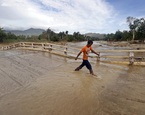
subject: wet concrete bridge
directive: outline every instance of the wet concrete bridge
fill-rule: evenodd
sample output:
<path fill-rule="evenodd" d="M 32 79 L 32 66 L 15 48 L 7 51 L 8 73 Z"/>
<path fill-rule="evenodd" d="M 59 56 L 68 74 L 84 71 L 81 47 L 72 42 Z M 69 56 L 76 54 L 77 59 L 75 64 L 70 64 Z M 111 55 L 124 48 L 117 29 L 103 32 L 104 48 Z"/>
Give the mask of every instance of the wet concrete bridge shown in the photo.
<path fill-rule="evenodd" d="M 118 115 L 125 114 L 130 115 L 135 114 L 144 115 L 145 111 L 144 109 L 145 99 L 145 79 L 144 66 L 113 65 L 101 62 L 97 63 L 92 63 L 94 71 L 98 76 L 97 78 L 91 76 L 86 68 L 84 68 L 78 72 L 73 71 L 81 62 L 81 60 L 75 61 L 73 60 L 74 54 L 67 54 L 73 57 L 71 58 L 67 58 L 64 56 L 53 55 L 47 52 L 52 52 L 52 50 L 46 48 L 44 52 L 40 52 L 40 47 L 34 50 L 35 46 L 34 44 L 32 48 L 25 45 L 25 47 L 16 47 L 9 50 L 5 49 L 7 47 L 0 51 L 0 115 L 65 115 Z M 63 50 L 61 51 L 63 55 L 66 55 L 65 47 L 61 46 Z M 19 49 L 26 49 L 24 50 L 17 50 Z M 31 50 L 25 50 L 27 49 L 33 49 Z M 54 53 L 58 54 L 56 51 Z"/>

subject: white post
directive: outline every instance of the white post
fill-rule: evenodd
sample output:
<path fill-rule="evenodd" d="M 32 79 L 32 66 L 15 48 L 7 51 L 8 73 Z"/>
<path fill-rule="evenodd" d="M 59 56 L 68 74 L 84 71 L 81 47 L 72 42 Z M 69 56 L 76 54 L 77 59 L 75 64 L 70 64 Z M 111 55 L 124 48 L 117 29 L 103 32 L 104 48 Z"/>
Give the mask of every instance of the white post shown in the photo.
<path fill-rule="evenodd" d="M 65 47 L 64 52 L 64 54 L 68 55 L 67 54 L 67 47 Z"/>
<path fill-rule="evenodd" d="M 25 47 L 25 43 L 23 41 L 22 45 L 23 44 L 22 46 Z"/>
<path fill-rule="evenodd" d="M 97 58 L 97 61 L 100 61 L 100 52 L 97 54 L 99 54 Z"/>
<path fill-rule="evenodd" d="M 31 44 L 32 48 L 34 48 L 34 44 L 33 43 Z"/>
<path fill-rule="evenodd" d="M 21 42 L 19 45 L 19 47 L 23 47 L 23 43 Z"/>
<path fill-rule="evenodd" d="M 129 52 L 129 64 L 131 64 L 131 66 L 134 62 L 134 52 Z"/>
<path fill-rule="evenodd" d="M 13 48 L 16 48 L 16 44 L 13 44 Z"/>
<path fill-rule="evenodd" d="M 45 49 L 44 44 L 43 42 L 42 45 L 42 49 Z"/>
<path fill-rule="evenodd" d="M 48 48 L 49 51 L 52 51 L 52 45 L 50 44 Z"/>

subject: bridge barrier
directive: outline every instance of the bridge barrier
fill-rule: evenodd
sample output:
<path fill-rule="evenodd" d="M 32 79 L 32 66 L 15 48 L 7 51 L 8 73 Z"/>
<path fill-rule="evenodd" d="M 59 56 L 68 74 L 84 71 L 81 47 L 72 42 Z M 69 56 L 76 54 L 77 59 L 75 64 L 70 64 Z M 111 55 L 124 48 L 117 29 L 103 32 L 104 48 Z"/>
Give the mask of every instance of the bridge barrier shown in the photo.
<path fill-rule="evenodd" d="M 99 52 L 99 56 L 96 56 L 92 54 L 89 56 L 92 58 L 96 58 L 97 62 L 102 62 L 113 63 L 120 64 L 137 65 L 145 65 L 145 50 L 97 50 L 95 51 Z M 12 45 L 3 46 L 2 45 L 1 50 L 9 50 L 14 48 L 24 50 L 29 50 L 42 51 L 51 53 L 57 55 L 69 58 L 75 58 L 78 53 L 80 50 L 80 49 L 67 46 L 68 45 L 59 45 L 51 43 L 46 43 L 28 42 L 18 42 L 20 43 L 10 44 Z M 141 55 L 138 56 L 139 52 Z"/>

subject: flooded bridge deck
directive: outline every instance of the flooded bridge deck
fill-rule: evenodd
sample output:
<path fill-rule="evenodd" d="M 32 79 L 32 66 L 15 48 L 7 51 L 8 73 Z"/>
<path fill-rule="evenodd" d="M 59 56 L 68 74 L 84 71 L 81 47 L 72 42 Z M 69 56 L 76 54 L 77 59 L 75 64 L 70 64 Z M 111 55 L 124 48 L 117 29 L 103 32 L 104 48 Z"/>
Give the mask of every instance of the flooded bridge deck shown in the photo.
<path fill-rule="evenodd" d="M 134 115 L 144 115 L 145 111 L 144 109 L 145 103 L 145 78 L 144 67 L 135 66 L 119 65 L 115 65 L 100 63 L 92 63 L 94 71 L 98 76 L 98 79 L 90 75 L 88 70 L 84 67 L 81 71 L 77 72 L 73 71 L 81 62 L 81 60 L 75 61 L 72 59 L 61 57 L 44 52 L 33 51 L 29 51 L 13 50 L 15 49 L 7 51 L 0 51 L 0 115 Z"/>

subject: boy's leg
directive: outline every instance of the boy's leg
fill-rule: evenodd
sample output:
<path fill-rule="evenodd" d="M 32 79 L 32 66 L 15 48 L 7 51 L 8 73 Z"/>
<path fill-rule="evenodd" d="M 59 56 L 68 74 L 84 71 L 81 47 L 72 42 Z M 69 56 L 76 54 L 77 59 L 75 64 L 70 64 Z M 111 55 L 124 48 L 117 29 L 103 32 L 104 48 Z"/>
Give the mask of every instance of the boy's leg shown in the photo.
<path fill-rule="evenodd" d="M 89 73 L 95 76 L 97 75 L 95 74 L 94 73 L 92 69 L 88 70 L 91 72 Z"/>
<path fill-rule="evenodd" d="M 81 68 L 82 70 L 82 68 L 85 64 L 84 65 L 84 60 L 81 65 L 75 69 L 75 71 L 79 71 Z"/>
<path fill-rule="evenodd" d="M 90 73 L 90 74 L 95 75 L 93 71 L 92 67 L 89 61 L 87 59 L 86 64 L 87 69 L 89 69 Z"/>
<path fill-rule="evenodd" d="M 76 68 L 75 71 L 79 71 L 81 69 L 80 66 Z"/>

